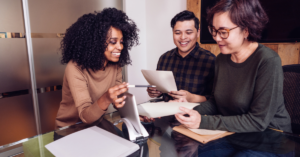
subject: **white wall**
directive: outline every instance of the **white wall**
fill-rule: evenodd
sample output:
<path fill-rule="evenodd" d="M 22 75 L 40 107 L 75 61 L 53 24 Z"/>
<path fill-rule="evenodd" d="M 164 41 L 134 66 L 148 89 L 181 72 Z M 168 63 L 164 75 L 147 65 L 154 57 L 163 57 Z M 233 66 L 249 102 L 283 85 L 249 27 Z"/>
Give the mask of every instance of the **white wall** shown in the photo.
<path fill-rule="evenodd" d="M 173 42 L 172 31 L 170 24 L 171 19 L 178 13 L 186 9 L 186 0 L 123 0 L 123 8 L 126 13 L 137 25 L 140 30 L 139 34 L 140 38 L 140 45 L 133 48 L 130 52 L 130 56 L 132 60 L 132 65 L 127 66 L 127 79 L 129 84 L 142 85 L 146 85 L 148 84 L 141 73 L 141 69 L 155 70 L 159 58 L 162 54 L 171 49 L 176 48 Z M 150 100 L 145 88 L 130 88 L 128 91 L 136 96 L 137 103 L 141 103 Z"/>
<path fill-rule="evenodd" d="M 146 16 L 147 46 L 147 68 L 150 70 L 156 70 L 157 63 L 160 56 L 164 53 L 171 49 L 175 48 L 175 43 L 174 45 L 173 38 L 172 29 L 170 23 L 172 18 L 178 13 L 186 9 L 186 0 L 146 0 Z"/>

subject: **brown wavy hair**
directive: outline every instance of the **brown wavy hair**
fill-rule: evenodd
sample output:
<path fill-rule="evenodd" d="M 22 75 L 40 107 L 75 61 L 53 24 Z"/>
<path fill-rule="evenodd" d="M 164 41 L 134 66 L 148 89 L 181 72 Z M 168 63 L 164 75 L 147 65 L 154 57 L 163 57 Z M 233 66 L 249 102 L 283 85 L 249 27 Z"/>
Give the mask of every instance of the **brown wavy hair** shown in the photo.
<path fill-rule="evenodd" d="M 248 40 L 251 41 L 256 41 L 260 39 L 261 38 L 261 34 L 265 26 L 268 22 L 268 17 L 261 5 L 259 1 L 260 0 L 220 0 L 215 6 L 207 10 L 207 19 L 209 26 L 213 26 L 212 24 L 213 18 L 216 13 L 229 12 L 229 15 L 232 22 L 238 26 L 243 30 L 247 28 L 249 33 Z"/>

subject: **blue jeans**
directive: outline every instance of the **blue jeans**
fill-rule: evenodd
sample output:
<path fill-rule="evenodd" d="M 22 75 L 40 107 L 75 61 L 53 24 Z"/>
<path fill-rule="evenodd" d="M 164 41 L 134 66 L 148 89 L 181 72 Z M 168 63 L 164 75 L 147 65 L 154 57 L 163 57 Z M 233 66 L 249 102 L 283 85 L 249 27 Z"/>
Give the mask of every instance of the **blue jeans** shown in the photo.
<path fill-rule="evenodd" d="M 209 143 L 203 145 L 199 145 L 198 150 L 198 156 L 201 157 L 279 157 L 277 156 L 284 157 L 290 157 L 294 156 L 294 152 L 290 152 L 286 154 L 276 154 L 268 152 L 259 151 L 247 149 L 238 149 L 232 146 L 226 139 L 227 138 L 223 138 L 218 140 L 209 142 Z"/>

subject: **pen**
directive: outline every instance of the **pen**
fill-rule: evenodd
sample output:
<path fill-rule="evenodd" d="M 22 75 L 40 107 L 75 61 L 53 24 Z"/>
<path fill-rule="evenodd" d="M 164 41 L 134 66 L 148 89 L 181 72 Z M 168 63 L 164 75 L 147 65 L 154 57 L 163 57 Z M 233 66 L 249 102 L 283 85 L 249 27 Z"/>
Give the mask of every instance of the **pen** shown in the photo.
<path fill-rule="evenodd" d="M 126 87 L 157 87 L 154 85 L 129 85 Z"/>
<path fill-rule="evenodd" d="M 287 132 L 284 132 L 284 131 L 273 128 L 269 128 L 275 131 L 279 132 L 292 136 L 299 137 L 300 135 L 295 134 Z"/>

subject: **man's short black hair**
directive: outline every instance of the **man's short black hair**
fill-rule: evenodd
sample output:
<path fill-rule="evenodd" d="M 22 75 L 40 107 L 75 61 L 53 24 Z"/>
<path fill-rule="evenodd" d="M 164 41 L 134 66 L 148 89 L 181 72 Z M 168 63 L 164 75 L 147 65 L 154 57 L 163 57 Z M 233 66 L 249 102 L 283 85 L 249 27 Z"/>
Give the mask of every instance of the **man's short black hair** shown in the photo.
<path fill-rule="evenodd" d="M 197 30 L 198 32 L 199 26 L 199 20 L 195 15 L 193 12 L 186 10 L 184 11 L 183 11 L 174 16 L 174 17 L 171 21 L 171 26 L 173 30 L 174 28 L 174 27 L 177 21 L 183 21 L 190 20 L 194 20 L 195 27 Z"/>

